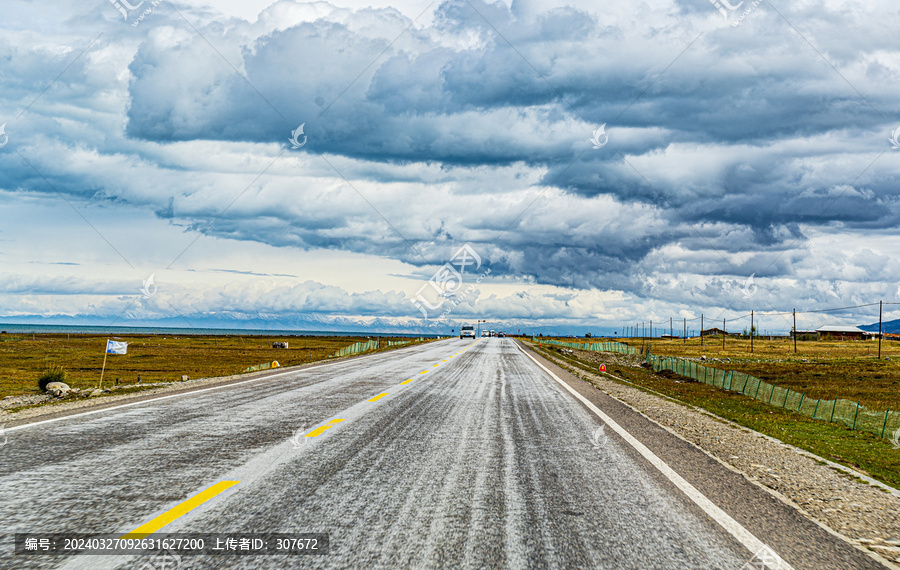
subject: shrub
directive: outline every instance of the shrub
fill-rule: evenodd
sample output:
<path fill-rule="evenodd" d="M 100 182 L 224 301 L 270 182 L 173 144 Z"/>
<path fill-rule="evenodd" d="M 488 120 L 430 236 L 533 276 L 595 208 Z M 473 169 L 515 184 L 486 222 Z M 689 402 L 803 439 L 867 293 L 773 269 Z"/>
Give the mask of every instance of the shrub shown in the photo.
<path fill-rule="evenodd" d="M 47 384 L 54 382 L 65 382 L 67 374 L 63 366 L 55 366 L 49 367 L 43 371 L 38 380 L 38 384 L 41 391 L 46 391 Z"/>

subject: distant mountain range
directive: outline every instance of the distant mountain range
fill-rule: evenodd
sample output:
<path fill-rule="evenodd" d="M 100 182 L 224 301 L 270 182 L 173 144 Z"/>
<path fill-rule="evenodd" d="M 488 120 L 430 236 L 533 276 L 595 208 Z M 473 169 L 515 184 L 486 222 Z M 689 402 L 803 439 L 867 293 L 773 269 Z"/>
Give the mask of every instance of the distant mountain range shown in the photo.
<path fill-rule="evenodd" d="M 306 331 L 352 333 L 388 333 L 437 335 L 458 334 L 459 326 L 464 323 L 473 324 L 474 319 L 466 318 L 447 320 L 412 318 L 376 318 L 328 317 L 316 314 L 249 314 L 226 312 L 187 315 L 183 318 L 174 317 L 150 319 L 124 315 L 117 318 L 88 315 L 56 315 L 45 317 L 35 315 L 9 316 L 0 316 L 0 323 L 17 326 L 8 328 L 22 329 L 28 325 L 51 326 L 55 325 L 101 327 L 162 327 L 180 329 L 215 329 L 236 332 L 242 330 Z M 545 336 L 566 335 L 582 336 L 588 331 L 596 337 L 620 335 L 621 327 L 577 326 L 491 321 L 486 327 L 511 333 L 541 333 Z M 883 333 L 900 334 L 900 319 L 882 322 Z M 877 332 L 879 327 L 876 323 L 856 325 L 864 331 Z M 786 331 L 770 331 L 774 334 L 790 334 Z"/>
<path fill-rule="evenodd" d="M 189 314 L 182 317 L 138 318 L 127 314 L 117 317 L 104 317 L 88 315 L 20 316 L 0 317 L 0 323 L 12 330 L 28 330 L 29 325 L 50 326 L 123 327 L 135 327 L 209 330 L 214 329 L 235 334 L 242 330 L 263 331 L 267 330 L 288 331 L 315 331 L 321 333 L 384 333 L 439 335 L 453 335 L 458 333 L 461 323 L 474 324 L 474 319 L 445 320 L 413 318 L 379 318 L 333 317 L 309 313 L 299 314 L 251 314 L 228 312 Z M 522 325 L 492 320 L 488 327 L 497 330 L 505 330 L 511 333 L 530 332 L 538 327 L 524 329 Z M 572 334 L 571 331 L 559 332 L 550 327 L 543 327 L 544 334 Z"/>
<path fill-rule="evenodd" d="M 888 334 L 900 334 L 900 318 L 895 320 L 882 322 L 882 332 Z M 878 323 L 864 325 L 858 325 L 860 329 L 870 332 L 878 332 Z"/>
<path fill-rule="evenodd" d="M 386 333 L 429 334 L 450 334 L 451 330 L 459 330 L 459 324 L 419 319 L 364 319 L 348 317 L 325 318 L 314 314 L 271 315 L 267 314 L 250 315 L 238 313 L 219 312 L 214 314 L 191 314 L 184 317 L 167 317 L 154 319 L 121 317 L 115 318 L 80 315 L 75 316 L 57 315 L 48 317 L 32 316 L 0 317 L 0 322 L 12 329 L 20 329 L 29 325 L 52 326 L 56 325 L 100 327 L 136 327 L 210 330 L 214 329 L 231 331 L 250 330 L 307 331 L 353 333 L 380 332 Z"/>

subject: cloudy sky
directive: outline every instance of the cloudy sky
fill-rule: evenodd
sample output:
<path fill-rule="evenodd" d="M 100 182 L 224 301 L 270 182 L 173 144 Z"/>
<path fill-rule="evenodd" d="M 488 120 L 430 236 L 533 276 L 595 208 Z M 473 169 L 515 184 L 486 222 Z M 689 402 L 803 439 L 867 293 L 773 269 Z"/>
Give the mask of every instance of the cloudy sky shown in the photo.
<path fill-rule="evenodd" d="M 751 309 L 762 314 L 762 330 L 785 330 L 791 320 L 771 313 L 900 301 L 898 223 L 900 216 L 900 7 L 895 0 L 747 1 L 682 0 L 639 2 L 437 0 L 229 1 L 3 0 L 0 50 L 0 322 L 17 322 L 393 330 L 444 332 L 480 318 L 512 331 L 621 332 L 623 323 L 704 318 L 741 329 Z M 797 327 L 877 322 L 878 306 L 801 315 Z M 887 306 L 885 319 L 900 317 L 900 310 Z"/>

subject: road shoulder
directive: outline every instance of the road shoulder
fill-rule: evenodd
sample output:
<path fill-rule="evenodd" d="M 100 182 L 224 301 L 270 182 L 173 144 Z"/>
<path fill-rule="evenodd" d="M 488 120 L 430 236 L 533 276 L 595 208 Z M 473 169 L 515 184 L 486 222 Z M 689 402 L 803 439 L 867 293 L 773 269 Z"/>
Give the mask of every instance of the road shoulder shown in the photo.
<path fill-rule="evenodd" d="M 896 568 L 889 560 L 897 561 L 900 532 L 895 514 L 900 508 L 900 500 L 875 487 L 848 478 L 846 474 L 815 460 L 806 453 L 756 432 L 664 397 L 658 396 L 595 374 L 569 369 L 564 361 L 551 361 L 520 343 L 526 350 L 578 392 L 599 407 L 713 501 L 779 553 L 791 553 L 791 560 L 822 560 L 825 567 L 849 555 L 847 549 L 886 566 Z M 834 553 L 820 559 L 820 541 L 807 541 L 809 533 L 833 536 Z M 822 512 L 830 517 L 816 516 Z"/>
<path fill-rule="evenodd" d="M 352 359 L 365 358 L 381 354 L 410 348 L 419 345 L 404 346 L 368 353 L 326 359 L 293 366 L 227 376 L 213 377 L 161 384 L 145 390 L 120 393 L 111 392 L 101 397 L 56 400 L 35 406 L 30 406 L 15 412 L 0 409 L 0 428 L 6 429 L 43 421 L 54 420 L 89 412 L 95 412 L 126 405 L 130 405 L 212 389 L 224 388 L 229 386 L 264 380 L 293 372 L 298 372 L 311 368 L 326 366 Z"/>

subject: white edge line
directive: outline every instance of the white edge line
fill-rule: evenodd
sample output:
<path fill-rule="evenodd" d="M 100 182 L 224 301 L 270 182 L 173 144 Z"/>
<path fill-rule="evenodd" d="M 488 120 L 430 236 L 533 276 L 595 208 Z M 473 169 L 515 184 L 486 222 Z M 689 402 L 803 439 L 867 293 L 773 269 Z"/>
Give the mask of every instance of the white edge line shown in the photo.
<path fill-rule="evenodd" d="M 687 496 L 708 515 L 751 552 L 755 555 L 765 548 L 776 559 L 766 565 L 775 570 L 793 570 L 793 568 L 776 553 L 716 505 L 657 456 L 649 449 L 586 398 L 572 388 L 551 371 L 517 345 L 519 350 L 586 406 L 591 411 L 610 427 Z"/>

